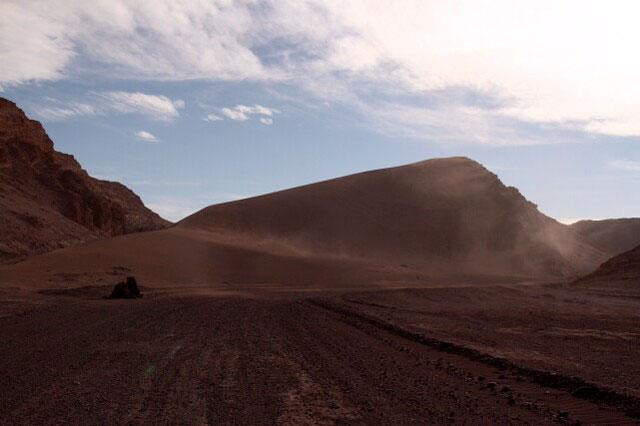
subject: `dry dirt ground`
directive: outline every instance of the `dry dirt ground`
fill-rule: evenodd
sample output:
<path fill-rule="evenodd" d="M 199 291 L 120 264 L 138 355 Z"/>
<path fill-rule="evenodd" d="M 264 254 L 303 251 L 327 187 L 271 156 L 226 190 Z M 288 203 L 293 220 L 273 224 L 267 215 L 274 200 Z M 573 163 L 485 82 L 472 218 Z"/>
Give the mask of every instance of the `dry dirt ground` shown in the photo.
<path fill-rule="evenodd" d="M 580 287 L 519 284 L 468 288 L 405 289 L 366 291 L 270 291 L 258 288 L 230 291 L 199 288 L 174 290 L 144 289 L 145 297 L 139 300 L 103 300 L 111 288 L 98 286 L 63 290 L 23 290 L 0 287 L 0 424 L 455 424 L 640 424 L 639 334 L 640 298 L 598 293 Z"/>

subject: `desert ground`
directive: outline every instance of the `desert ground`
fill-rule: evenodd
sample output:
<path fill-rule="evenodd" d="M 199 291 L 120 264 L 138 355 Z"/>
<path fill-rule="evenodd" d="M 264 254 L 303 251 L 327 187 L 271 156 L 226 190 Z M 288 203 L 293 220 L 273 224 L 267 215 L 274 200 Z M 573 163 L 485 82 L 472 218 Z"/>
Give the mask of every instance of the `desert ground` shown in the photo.
<path fill-rule="evenodd" d="M 414 277 L 407 267 L 376 269 L 352 262 L 288 254 L 264 244 L 261 252 L 247 252 L 238 241 L 226 241 L 176 227 L 163 231 L 136 234 L 75 246 L 0 267 L 0 376 L 1 424 L 428 424 L 439 423 L 474 424 L 637 424 L 640 420 L 640 377 L 638 364 L 640 293 L 635 285 L 612 286 L 605 283 L 538 282 L 483 278 L 439 279 Z M 138 276 L 144 297 L 136 300 L 105 300 L 116 281 L 128 275 Z M 221 261 L 205 263 L 195 252 Z"/>

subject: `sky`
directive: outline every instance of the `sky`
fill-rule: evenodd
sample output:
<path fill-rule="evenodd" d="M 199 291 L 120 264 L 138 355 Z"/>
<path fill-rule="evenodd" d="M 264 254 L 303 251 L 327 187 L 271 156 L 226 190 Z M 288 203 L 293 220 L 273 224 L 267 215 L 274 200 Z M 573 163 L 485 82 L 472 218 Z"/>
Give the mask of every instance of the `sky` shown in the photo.
<path fill-rule="evenodd" d="M 476 159 L 538 206 L 541 211 L 566 223 L 580 219 L 640 216 L 640 58 L 638 52 L 640 4 L 636 1 L 540 0 L 395 1 L 361 0 L 184 0 L 92 0 L 3 0 L 0 4 L 0 95 L 16 102 L 31 117 L 42 122 L 59 151 L 72 153 L 94 177 L 123 182 L 141 196 L 147 206 L 174 222 L 206 206 L 363 171 L 440 157 L 461 155 Z"/>

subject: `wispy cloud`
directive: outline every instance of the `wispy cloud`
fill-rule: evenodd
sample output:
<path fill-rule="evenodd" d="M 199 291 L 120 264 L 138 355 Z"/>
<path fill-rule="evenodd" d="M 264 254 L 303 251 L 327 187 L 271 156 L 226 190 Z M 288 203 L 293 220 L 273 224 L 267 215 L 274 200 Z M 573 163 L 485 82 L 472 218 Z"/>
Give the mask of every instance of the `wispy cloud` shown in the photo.
<path fill-rule="evenodd" d="M 509 0 L 462 0 L 458 2 L 358 0 L 342 2 L 324 0 L 228 1 L 115 0 L 97 3 L 54 0 L 43 2 L 6 0 L 0 3 L 0 85 L 13 85 L 36 80 L 50 80 L 97 75 L 136 80 L 175 80 L 251 81 L 270 86 L 279 82 L 295 87 L 311 99 L 337 101 L 354 108 L 365 102 L 387 117 L 390 128 L 412 132 L 417 124 L 393 112 L 399 108 L 416 108 L 437 123 L 445 115 L 453 132 L 469 142 L 491 143 L 494 134 L 517 135 L 520 127 L 530 125 L 572 132 L 585 139 L 592 135 L 640 136 L 640 61 L 634 53 L 640 30 L 635 19 L 640 12 L 640 3 L 564 0 L 550 8 L 543 2 L 532 0 L 514 3 Z M 140 112 L 166 121 L 176 117 L 181 102 L 118 94 L 112 100 L 123 110 Z M 449 106 L 415 107 L 410 98 L 428 99 L 435 92 L 461 88 L 470 93 L 491 93 L 498 102 L 482 106 L 465 97 L 452 98 Z M 270 117 L 267 112 L 250 112 L 230 106 L 220 113 L 230 120 L 247 121 L 252 113 Z M 526 143 L 546 143 L 548 134 L 527 134 Z M 391 92 L 396 100 L 377 101 Z M 471 116 L 472 126 L 465 122 Z"/>
<path fill-rule="evenodd" d="M 139 139 L 149 142 L 157 142 L 158 140 L 155 135 L 143 130 L 142 130 L 135 132 L 135 136 Z"/>
<path fill-rule="evenodd" d="M 257 104 L 250 106 L 240 104 L 233 107 L 225 107 L 221 109 L 221 114 L 227 118 L 234 121 L 245 121 L 249 120 L 251 115 L 255 115 L 260 116 L 259 122 L 265 125 L 269 125 L 273 124 L 273 115 L 280 112 L 278 109 L 267 107 Z M 218 119 L 223 119 L 213 114 L 209 114 L 214 116 Z"/>
<path fill-rule="evenodd" d="M 640 161 L 624 160 L 613 160 L 608 163 L 609 166 L 615 169 L 626 171 L 636 172 L 640 172 Z"/>
<path fill-rule="evenodd" d="M 131 113 L 135 112 L 143 114 L 157 120 L 171 120 L 179 116 L 179 109 L 184 108 L 185 104 L 183 100 L 178 99 L 174 100 L 162 95 L 154 95 L 137 92 L 114 91 L 101 93 L 99 95 L 109 102 L 107 107 L 115 111 L 123 113 Z"/>
<path fill-rule="evenodd" d="M 48 104 L 40 105 L 34 107 L 34 112 L 41 118 L 48 121 L 60 121 L 69 119 L 78 116 L 93 115 L 97 112 L 96 108 L 92 105 L 84 103 L 72 102 L 65 104 L 50 99 Z"/>
<path fill-rule="evenodd" d="M 59 121 L 81 116 L 103 114 L 128 114 L 135 113 L 144 115 L 154 120 L 165 121 L 170 121 L 179 117 L 179 110 L 185 107 L 185 102 L 180 99 L 173 100 L 163 95 L 147 94 L 139 92 L 111 91 L 113 92 L 91 92 L 85 95 L 81 101 L 46 98 L 33 107 L 34 112 L 42 119 L 49 121 Z"/>
<path fill-rule="evenodd" d="M 213 113 L 209 113 L 204 119 L 206 121 L 213 122 L 218 121 L 222 121 L 223 119 L 223 118 Z"/>
<path fill-rule="evenodd" d="M 230 108 L 226 107 L 222 109 L 222 114 L 229 119 L 236 121 L 245 121 L 249 119 L 248 114 L 244 111 L 238 108 L 239 107 L 234 108 Z"/>

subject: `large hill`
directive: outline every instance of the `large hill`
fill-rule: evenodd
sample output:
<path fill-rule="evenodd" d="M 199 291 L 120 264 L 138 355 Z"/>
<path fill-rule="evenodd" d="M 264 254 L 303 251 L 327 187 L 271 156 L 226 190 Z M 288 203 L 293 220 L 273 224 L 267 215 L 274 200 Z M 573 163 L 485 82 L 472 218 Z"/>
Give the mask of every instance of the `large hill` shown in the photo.
<path fill-rule="evenodd" d="M 596 248 L 570 228 L 542 214 L 514 188 L 503 185 L 497 177 L 475 161 L 458 157 L 430 160 L 404 166 L 361 173 L 239 201 L 211 206 L 164 230 L 123 236 L 75 246 L 33 258 L 7 268 L 0 268 L 0 279 L 8 283 L 45 287 L 58 281 L 65 286 L 76 286 L 113 280 L 113 274 L 134 273 L 148 285 L 167 286 L 208 286 L 238 289 L 247 286 L 289 287 L 403 286 L 451 282 L 472 283 L 574 277 L 593 270 L 609 256 Z"/>
<path fill-rule="evenodd" d="M 430 160 L 404 166 L 362 173 L 254 198 L 209 207 L 180 222 L 178 227 L 205 230 L 212 233 L 240 235 L 255 241 L 277 241 L 307 254 L 322 253 L 383 263 L 436 268 L 445 273 L 459 273 L 528 276 L 564 276 L 586 271 L 606 256 L 569 228 L 542 214 L 514 188 L 503 185 L 497 177 L 478 163 L 469 159 L 457 157 Z"/>
<path fill-rule="evenodd" d="M 12 102 L 0 97 L 0 262 L 19 260 L 27 256 L 103 237 L 163 228 L 167 222 L 145 207 L 138 196 L 121 184 L 91 178 L 72 156 L 55 151 L 53 143 L 39 122 L 30 119 Z"/>
<path fill-rule="evenodd" d="M 572 228 L 589 240 L 596 246 L 615 255 L 628 251 L 640 244 L 640 218 L 622 218 L 620 219 L 592 220 L 582 220 L 571 225 Z"/>

